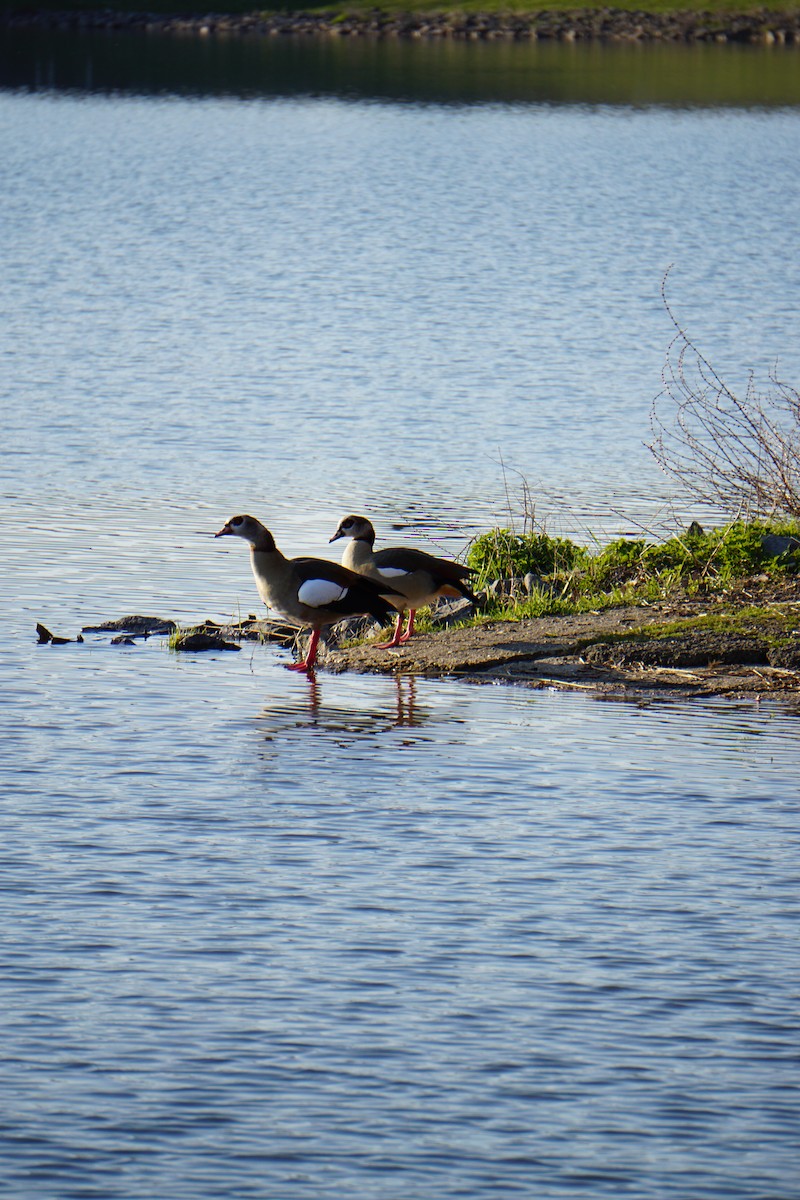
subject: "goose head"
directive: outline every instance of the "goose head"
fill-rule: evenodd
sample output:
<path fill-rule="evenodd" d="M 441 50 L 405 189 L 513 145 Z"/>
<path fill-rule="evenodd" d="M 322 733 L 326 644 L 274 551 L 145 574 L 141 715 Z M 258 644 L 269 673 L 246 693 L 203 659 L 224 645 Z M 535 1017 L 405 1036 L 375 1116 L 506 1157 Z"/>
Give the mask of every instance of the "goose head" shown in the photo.
<path fill-rule="evenodd" d="M 351 514 L 343 518 L 334 534 L 328 541 L 332 542 L 343 537 L 366 541 L 371 546 L 375 539 L 375 533 L 372 523 L 365 517 Z"/>
<path fill-rule="evenodd" d="M 240 537 L 247 541 L 253 548 L 263 550 L 275 550 L 275 543 L 272 535 L 259 520 L 249 515 L 243 514 L 232 517 L 214 536 L 217 537 L 231 535 Z"/>

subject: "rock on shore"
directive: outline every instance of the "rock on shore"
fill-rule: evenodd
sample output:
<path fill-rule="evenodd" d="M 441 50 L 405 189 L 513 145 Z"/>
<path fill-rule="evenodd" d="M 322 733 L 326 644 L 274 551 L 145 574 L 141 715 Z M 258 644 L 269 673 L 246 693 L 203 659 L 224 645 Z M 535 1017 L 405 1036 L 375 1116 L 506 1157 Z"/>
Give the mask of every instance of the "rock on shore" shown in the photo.
<path fill-rule="evenodd" d="M 800 45 L 800 13 L 781 13 L 762 8 L 739 13 L 709 13 L 686 11 L 659 13 L 635 12 L 611 8 L 500 14 L 492 13 L 387 14 L 377 10 L 361 14 L 333 16 L 310 13 L 280 13 L 161 15 L 144 12 L 120 13 L 107 10 L 53 11 L 19 7 L 0 12 L 0 24 L 13 28 L 42 28 L 54 30 L 108 30 L 208 37 L 313 36 L 426 39 L 447 38 L 462 40 L 654 41 Z"/>

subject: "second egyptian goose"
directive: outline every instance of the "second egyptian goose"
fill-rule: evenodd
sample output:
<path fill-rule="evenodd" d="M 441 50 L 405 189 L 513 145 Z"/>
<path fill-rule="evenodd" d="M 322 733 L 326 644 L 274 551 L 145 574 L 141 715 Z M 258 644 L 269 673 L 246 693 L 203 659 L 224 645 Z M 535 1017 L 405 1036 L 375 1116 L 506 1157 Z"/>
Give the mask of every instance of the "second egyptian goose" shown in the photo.
<path fill-rule="evenodd" d="M 385 624 L 394 613 L 395 607 L 386 596 L 396 601 L 391 588 L 379 586 L 363 576 L 328 560 L 306 557 L 287 559 L 277 547 L 272 534 L 261 522 L 249 515 L 237 515 L 230 519 L 214 537 L 233 535 L 242 538 L 250 544 L 252 569 L 259 595 L 267 606 L 280 612 L 293 623 L 312 629 L 306 658 L 288 669 L 311 671 L 315 662 L 321 629 L 345 618 L 360 615 L 371 615 Z"/>
<path fill-rule="evenodd" d="M 402 595 L 402 600 L 392 599 L 392 604 L 397 610 L 396 627 L 391 641 L 381 644 L 383 648 L 397 646 L 409 640 L 413 633 L 415 612 L 418 608 L 428 605 L 441 596 L 464 596 L 474 602 L 475 598 L 466 583 L 472 573 L 471 569 L 454 561 L 437 557 L 410 547 L 392 547 L 374 551 L 375 531 L 371 522 L 365 517 L 352 514 L 342 519 L 330 542 L 346 536 L 351 539 L 345 549 L 342 560 L 343 565 L 351 570 L 383 583 Z M 403 633 L 404 614 L 408 612 L 407 626 Z"/>

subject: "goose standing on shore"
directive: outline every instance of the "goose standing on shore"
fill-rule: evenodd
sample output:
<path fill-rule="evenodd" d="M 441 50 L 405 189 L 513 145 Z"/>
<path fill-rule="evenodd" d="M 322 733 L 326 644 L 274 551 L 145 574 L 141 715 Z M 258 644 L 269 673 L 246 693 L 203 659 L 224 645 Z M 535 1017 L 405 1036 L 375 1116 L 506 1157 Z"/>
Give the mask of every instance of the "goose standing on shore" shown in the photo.
<path fill-rule="evenodd" d="M 345 548 L 342 560 L 343 567 L 382 583 L 401 595 L 402 599 L 392 598 L 391 602 L 397 610 L 396 627 L 391 641 L 381 644 L 381 648 L 390 648 L 407 642 L 413 634 L 415 611 L 442 596 L 463 596 L 474 602 L 475 598 L 465 581 L 472 575 L 471 569 L 451 560 L 436 557 L 425 552 L 406 547 L 391 547 L 374 552 L 375 529 L 366 517 L 350 514 L 341 521 L 330 542 L 346 536 L 352 539 Z M 403 632 L 404 614 L 408 611 L 407 629 Z"/>
<path fill-rule="evenodd" d="M 310 672 L 314 666 L 321 629 L 351 616 L 369 615 L 386 624 L 395 612 L 393 588 L 379 586 L 363 576 L 331 561 L 308 557 L 287 559 L 277 547 L 272 534 L 261 522 L 249 515 L 237 515 L 230 519 L 214 537 L 232 535 L 242 538 L 250 544 L 251 565 L 259 595 L 267 606 L 282 613 L 289 621 L 312 630 L 307 653 L 303 661 L 291 665 L 289 669 Z"/>

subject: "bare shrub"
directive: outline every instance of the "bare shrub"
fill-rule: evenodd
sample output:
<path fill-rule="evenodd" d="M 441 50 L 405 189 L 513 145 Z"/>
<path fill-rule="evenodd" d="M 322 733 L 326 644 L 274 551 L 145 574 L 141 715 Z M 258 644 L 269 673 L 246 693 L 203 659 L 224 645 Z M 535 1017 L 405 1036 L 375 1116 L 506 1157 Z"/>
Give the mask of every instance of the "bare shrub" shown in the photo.
<path fill-rule="evenodd" d="M 673 313 L 666 296 L 667 271 L 661 285 L 662 300 L 677 332 L 668 346 L 662 375 L 663 389 L 655 399 L 651 413 L 652 443 L 647 444 L 661 468 L 697 499 L 737 517 L 800 516 L 800 393 L 770 373 L 767 392 L 759 391 L 751 371 L 744 396 L 737 396 L 724 382 L 690 338 Z"/>

